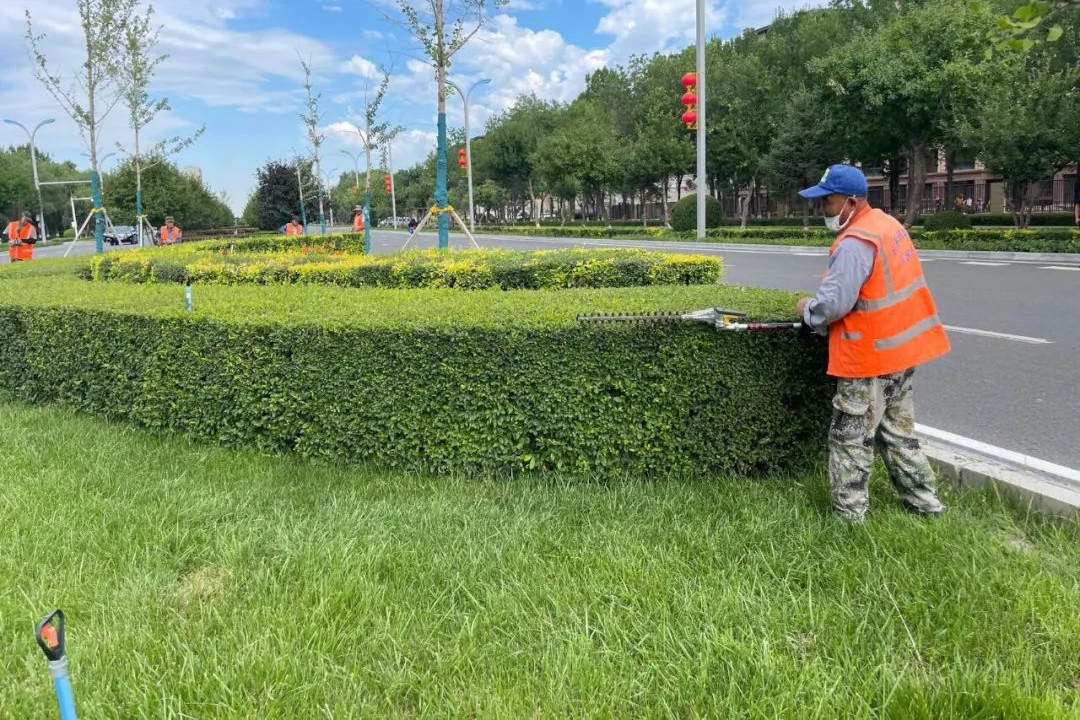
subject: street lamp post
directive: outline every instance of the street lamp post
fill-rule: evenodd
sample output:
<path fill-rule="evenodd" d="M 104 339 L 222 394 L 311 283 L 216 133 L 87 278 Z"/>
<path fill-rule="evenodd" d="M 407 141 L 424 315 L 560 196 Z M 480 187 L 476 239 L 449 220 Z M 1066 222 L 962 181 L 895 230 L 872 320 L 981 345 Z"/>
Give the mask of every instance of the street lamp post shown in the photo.
<path fill-rule="evenodd" d="M 110 152 L 103 157 L 99 162 L 99 167 L 103 168 L 105 164 L 108 160 L 116 155 L 116 152 Z M 103 176 L 100 182 L 100 188 L 102 193 L 104 193 L 104 189 Z"/>
<path fill-rule="evenodd" d="M 38 202 L 38 222 L 41 230 L 42 240 L 47 239 L 47 234 L 44 219 L 43 204 L 38 171 L 36 160 L 36 145 L 35 140 L 37 132 L 42 126 L 56 122 L 54 118 L 47 118 L 39 123 L 32 131 L 28 130 L 25 126 L 14 120 L 8 119 L 4 119 L 5 123 L 20 127 L 29 137 L 33 176 Z"/>
<path fill-rule="evenodd" d="M 392 225 L 395 230 L 397 229 L 396 200 L 396 183 L 394 180 L 394 173 L 392 157 L 392 139 L 386 142 L 388 170 L 391 177 L 391 182 L 390 187 L 391 191 L 392 211 Z"/>
<path fill-rule="evenodd" d="M 468 191 L 470 232 L 475 232 L 474 221 L 473 188 L 472 171 L 471 144 L 469 126 L 469 96 L 476 87 L 483 84 L 488 84 L 492 82 L 490 78 L 485 78 L 474 83 L 467 92 L 463 92 L 459 86 L 447 79 L 446 83 L 455 90 L 462 99 L 464 108 L 464 126 L 466 141 L 466 164 Z"/>
<path fill-rule="evenodd" d="M 696 0 L 696 61 L 697 83 L 697 127 L 696 190 L 697 239 L 704 239 L 706 234 L 705 229 L 706 213 L 705 192 L 707 192 L 706 173 L 706 95 L 705 36 L 705 0 Z"/>
<path fill-rule="evenodd" d="M 359 181 L 358 170 L 359 158 L 358 154 L 344 149 L 342 149 L 340 153 L 347 155 L 353 160 L 354 166 L 354 171 L 355 189 L 359 192 Z"/>

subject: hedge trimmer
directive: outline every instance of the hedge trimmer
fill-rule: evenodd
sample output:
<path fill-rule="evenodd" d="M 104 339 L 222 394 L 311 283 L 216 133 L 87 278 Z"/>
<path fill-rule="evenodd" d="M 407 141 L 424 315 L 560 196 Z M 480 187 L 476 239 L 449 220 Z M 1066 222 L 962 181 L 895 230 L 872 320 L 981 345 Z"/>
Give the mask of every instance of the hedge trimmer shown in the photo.
<path fill-rule="evenodd" d="M 746 316 L 745 312 L 721 308 L 708 308 L 688 313 L 665 312 L 648 314 L 579 315 L 577 319 L 581 322 L 588 323 L 664 324 L 698 322 L 710 324 L 718 330 L 729 331 L 762 332 L 802 329 L 802 323 L 797 321 L 769 322 L 746 322 L 742 321 Z"/>

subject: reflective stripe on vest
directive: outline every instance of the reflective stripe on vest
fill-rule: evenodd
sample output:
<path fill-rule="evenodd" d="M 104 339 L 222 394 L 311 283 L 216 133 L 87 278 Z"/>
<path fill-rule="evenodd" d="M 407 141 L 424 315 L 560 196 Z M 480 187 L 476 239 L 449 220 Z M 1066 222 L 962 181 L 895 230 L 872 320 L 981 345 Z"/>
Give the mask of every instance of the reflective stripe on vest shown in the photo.
<path fill-rule="evenodd" d="M 842 239 L 853 237 L 871 244 L 875 249 L 874 264 L 852 311 L 830 327 L 829 374 L 840 377 L 872 377 L 902 371 L 940 356 L 949 351 L 949 344 L 915 249 L 906 230 L 895 219 L 879 210 L 865 209 L 857 215 L 833 245 L 830 253 L 835 253 Z"/>

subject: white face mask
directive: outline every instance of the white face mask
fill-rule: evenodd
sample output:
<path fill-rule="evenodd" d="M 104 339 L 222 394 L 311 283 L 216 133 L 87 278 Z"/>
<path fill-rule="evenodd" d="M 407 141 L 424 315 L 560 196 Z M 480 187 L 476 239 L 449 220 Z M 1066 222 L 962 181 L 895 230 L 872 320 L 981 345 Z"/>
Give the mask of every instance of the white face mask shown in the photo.
<path fill-rule="evenodd" d="M 843 207 L 840 213 L 834 216 L 828 216 L 824 217 L 824 221 L 827 228 L 832 232 L 840 232 L 849 224 L 854 214 L 849 215 L 847 220 L 842 223 L 840 219 L 843 214 Z M 854 200 L 858 200 L 853 196 L 848 199 Z M 847 200 L 845 200 L 844 209 L 847 205 Z"/>

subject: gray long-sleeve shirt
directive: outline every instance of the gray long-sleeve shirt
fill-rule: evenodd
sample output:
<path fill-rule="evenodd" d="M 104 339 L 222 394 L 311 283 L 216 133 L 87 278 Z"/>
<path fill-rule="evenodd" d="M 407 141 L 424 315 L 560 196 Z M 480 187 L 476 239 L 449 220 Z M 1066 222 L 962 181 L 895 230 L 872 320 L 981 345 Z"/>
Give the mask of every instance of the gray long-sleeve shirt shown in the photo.
<path fill-rule="evenodd" d="M 827 335 L 829 326 L 851 312 L 855 305 L 862 287 L 872 272 L 876 250 L 872 244 L 853 237 L 849 237 L 842 240 L 834 253 L 830 256 L 828 273 L 820 285 L 816 295 L 805 307 L 803 322 L 817 334 Z"/>

